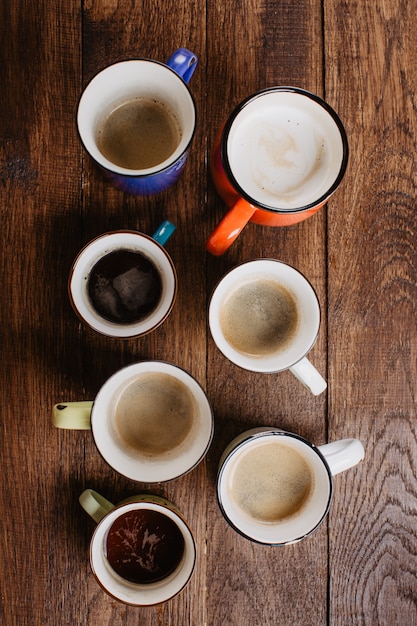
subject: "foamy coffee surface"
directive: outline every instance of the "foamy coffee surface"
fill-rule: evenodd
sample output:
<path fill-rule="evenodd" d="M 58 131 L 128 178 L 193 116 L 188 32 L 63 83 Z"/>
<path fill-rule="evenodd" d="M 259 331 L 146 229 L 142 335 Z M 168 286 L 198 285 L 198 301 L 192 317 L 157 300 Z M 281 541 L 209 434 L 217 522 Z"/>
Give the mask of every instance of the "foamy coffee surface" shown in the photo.
<path fill-rule="evenodd" d="M 179 123 L 174 114 L 164 104 L 153 99 L 142 97 L 136 97 L 121 103 L 101 120 L 97 129 L 97 144 L 100 151 L 107 159 L 116 165 L 127 169 L 136 170 L 151 168 L 163 162 L 170 157 L 179 145 L 181 138 L 181 131 Z"/>
<path fill-rule="evenodd" d="M 340 131 L 331 116 L 315 102 L 300 94 L 276 93 L 257 98 L 243 110 L 232 125 L 227 146 L 231 169 L 239 185 L 257 202 L 268 206 L 285 209 L 301 208 L 317 200 L 327 192 L 337 177 L 342 163 L 343 149 Z"/>
<path fill-rule="evenodd" d="M 117 403 L 115 421 L 115 428 L 121 440 L 132 452 L 149 457 L 160 457 L 169 454 L 182 445 L 186 445 L 186 441 L 196 426 L 199 414 L 196 400 L 185 384 L 173 376 L 164 373 L 150 372 L 138 375 L 123 391 Z"/>
<path fill-rule="evenodd" d="M 227 342 L 236 350 L 242 353 L 257 357 L 269 356 L 285 349 L 294 337 L 299 324 L 296 300 L 292 294 L 284 287 L 275 281 L 268 279 L 256 278 L 240 285 L 230 293 L 222 304 L 220 312 L 220 326 Z"/>
<path fill-rule="evenodd" d="M 230 497 L 245 514 L 260 522 L 267 523 L 276 523 L 299 514 L 308 501 L 313 489 L 313 473 L 304 457 L 290 445 L 277 441 L 259 443 L 241 454 L 235 462 L 235 466 L 231 473 L 228 487 Z"/>

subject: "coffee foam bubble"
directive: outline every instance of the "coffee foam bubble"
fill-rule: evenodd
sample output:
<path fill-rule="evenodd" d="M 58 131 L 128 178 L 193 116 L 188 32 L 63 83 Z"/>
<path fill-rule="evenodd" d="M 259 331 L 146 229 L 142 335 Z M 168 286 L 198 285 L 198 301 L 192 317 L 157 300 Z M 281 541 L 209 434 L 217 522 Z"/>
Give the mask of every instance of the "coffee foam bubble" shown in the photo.
<path fill-rule="evenodd" d="M 252 101 L 240 113 L 232 125 L 227 146 L 231 169 L 238 183 L 256 202 L 273 207 L 292 209 L 307 205 L 317 200 L 326 193 L 338 176 L 343 156 L 343 147 L 340 132 L 334 120 L 319 104 L 305 96 L 291 93 L 279 92 L 265 95 Z"/>

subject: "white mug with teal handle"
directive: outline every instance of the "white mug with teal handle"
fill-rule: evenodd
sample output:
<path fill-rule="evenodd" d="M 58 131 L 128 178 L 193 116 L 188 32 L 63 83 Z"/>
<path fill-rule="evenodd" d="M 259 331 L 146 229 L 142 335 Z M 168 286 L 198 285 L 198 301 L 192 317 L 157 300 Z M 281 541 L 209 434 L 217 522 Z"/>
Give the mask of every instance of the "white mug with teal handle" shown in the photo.
<path fill-rule="evenodd" d="M 190 527 L 181 513 L 172 503 L 162 497 L 150 494 L 141 494 L 128 498 L 116 506 L 93 489 L 86 489 L 81 495 L 79 499 L 81 505 L 97 524 L 90 543 L 90 564 L 94 575 L 99 584 L 110 596 L 126 604 L 136 606 L 149 606 L 168 601 L 182 591 L 189 581 L 194 571 L 196 559 L 196 546 Z"/>
<path fill-rule="evenodd" d="M 151 236 L 137 231 L 125 230 L 104 233 L 91 241 L 79 252 L 72 265 L 68 283 L 69 298 L 75 312 L 83 323 L 98 333 L 115 338 L 129 338 L 142 336 L 158 328 L 168 317 L 174 305 L 177 292 L 177 276 L 174 263 L 164 247 L 176 227 L 166 219 Z"/>

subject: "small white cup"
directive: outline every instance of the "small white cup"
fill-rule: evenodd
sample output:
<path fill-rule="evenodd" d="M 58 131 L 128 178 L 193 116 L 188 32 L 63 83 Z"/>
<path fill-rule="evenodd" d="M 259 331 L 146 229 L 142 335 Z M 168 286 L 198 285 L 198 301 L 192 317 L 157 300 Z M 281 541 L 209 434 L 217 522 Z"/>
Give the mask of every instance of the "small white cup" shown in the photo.
<path fill-rule="evenodd" d="M 53 407 L 52 422 L 58 428 L 84 430 L 91 430 L 97 447 L 105 461 L 115 470 L 129 479 L 145 483 L 155 483 L 171 480 L 189 472 L 203 459 L 209 448 L 213 435 L 213 417 L 212 410 L 206 395 L 199 383 L 183 369 L 162 361 L 143 361 L 123 368 L 111 376 L 100 389 L 94 401 L 59 403 Z M 133 408 L 133 419 L 143 421 L 143 427 L 133 435 L 133 444 L 126 441 L 127 426 L 121 429 L 117 424 L 119 412 L 126 398 Z M 181 419 L 180 410 L 191 410 L 187 427 L 174 442 L 174 426 L 172 419 Z M 146 384 L 150 374 L 156 380 L 147 396 L 142 395 L 134 386 Z M 175 404 L 177 395 L 186 392 L 186 397 L 184 401 L 186 409 L 178 409 Z M 149 401 L 149 394 L 161 397 L 161 403 L 144 407 L 144 403 Z M 170 445 L 165 449 L 156 446 L 152 447 L 154 441 L 159 442 L 160 437 Z M 148 425 L 157 427 L 156 434 L 147 432 Z M 167 391 L 167 383 L 174 387 Z M 143 442 L 137 439 L 143 435 Z"/>
<path fill-rule="evenodd" d="M 170 222 L 164 221 L 151 237 L 141 232 L 124 230 L 105 233 L 92 240 L 79 252 L 71 268 L 68 284 L 69 298 L 75 312 L 84 324 L 103 335 L 118 338 L 130 338 L 144 335 L 154 330 L 166 320 L 174 305 L 177 292 L 177 277 L 175 267 L 170 256 L 163 246 L 175 228 Z M 105 318 L 95 309 L 88 293 L 88 283 L 89 277 L 95 265 L 108 254 L 119 250 L 123 250 L 140 253 L 153 264 L 160 277 L 162 288 L 161 296 L 155 308 L 147 315 L 140 320 L 122 324 Z"/>
<path fill-rule="evenodd" d="M 148 606 L 157 604 L 167 601 L 182 591 L 191 578 L 195 566 L 196 556 L 196 549 L 194 539 L 191 531 L 183 516 L 173 504 L 164 498 L 149 494 L 141 494 L 128 499 L 116 506 L 93 490 L 87 489 L 81 495 L 79 499 L 81 505 L 84 509 L 98 524 L 95 530 L 90 543 L 90 562 L 93 573 L 101 587 L 111 596 L 119 601 L 129 605 L 140 606 Z M 173 521 L 182 535 L 184 542 L 184 549 L 182 559 L 175 570 L 165 578 L 156 582 L 142 584 L 129 581 L 125 579 L 113 570 L 106 556 L 106 541 L 110 528 L 119 517 L 131 511 L 142 509 L 158 512 Z"/>
<path fill-rule="evenodd" d="M 235 438 L 225 450 L 220 460 L 217 481 L 217 494 L 220 508 L 227 522 L 241 535 L 257 543 L 272 545 L 283 545 L 297 542 L 306 537 L 316 530 L 329 512 L 333 489 L 333 476 L 359 463 L 364 457 L 364 447 L 358 439 L 345 439 L 317 447 L 300 436 L 277 428 L 259 427 L 247 431 Z M 275 505 L 274 498 L 280 498 L 282 487 L 275 481 L 262 482 L 265 476 L 273 476 L 278 467 L 268 467 L 268 456 L 265 445 L 274 444 L 272 451 L 273 466 L 279 457 L 284 445 L 287 454 L 295 454 L 307 464 L 310 475 L 310 489 L 305 499 L 293 513 L 280 519 L 261 519 L 248 513 L 248 507 L 243 509 L 234 489 L 234 478 L 240 473 L 245 482 L 245 497 L 252 493 L 251 484 L 256 485 L 256 496 L 271 484 L 275 491 L 273 497 L 268 491 L 268 512 Z M 241 465 L 243 459 L 254 451 L 258 451 L 261 462 L 257 467 L 255 476 L 252 464 Z M 293 459 L 290 466 L 290 474 L 295 464 Z M 287 476 L 286 481 L 297 479 Z M 259 510 L 263 505 L 258 502 L 257 506 Z"/>
<path fill-rule="evenodd" d="M 233 363 L 247 370 L 266 373 L 279 372 L 288 369 L 315 395 L 322 393 L 327 387 L 325 380 L 306 357 L 316 341 L 320 324 L 320 308 L 317 296 L 309 281 L 298 271 L 284 262 L 272 259 L 257 259 L 239 265 L 228 272 L 220 281 L 214 290 L 209 305 L 209 325 L 213 339 L 221 352 Z M 222 312 L 226 302 L 238 292 L 244 285 L 251 285 L 263 281 L 269 281 L 281 287 L 292 296 L 297 312 L 297 327 L 290 340 L 281 347 L 268 353 L 249 353 L 236 348 L 226 336 L 222 324 Z M 243 320 L 247 325 L 251 324 L 252 308 L 247 306 L 247 316 Z"/>

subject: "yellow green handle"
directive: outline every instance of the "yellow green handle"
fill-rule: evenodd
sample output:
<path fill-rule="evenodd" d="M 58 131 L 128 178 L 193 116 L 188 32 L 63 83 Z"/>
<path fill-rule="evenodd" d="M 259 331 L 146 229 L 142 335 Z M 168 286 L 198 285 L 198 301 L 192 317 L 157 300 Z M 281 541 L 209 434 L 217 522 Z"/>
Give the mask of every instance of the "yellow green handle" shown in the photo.
<path fill-rule="evenodd" d="M 52 416 L 52 423 L 58 428 L 66 429 L 87 430 L 91 430 L 91 410 L 93 405 L 93 401 L 82 401 L 80 402 L 70 402 L 57 404 L 53 407 Z"/>
<path fill-rule="evenodd" d="M 86 512 L 92 517 L 95 522 L 99 523 L 104 518 L 106 514 L 114 508 L 114 504 L 110 502 L 97 492 L 91 489 L 87 489 L 79 496 L 79 502 Z"/>

